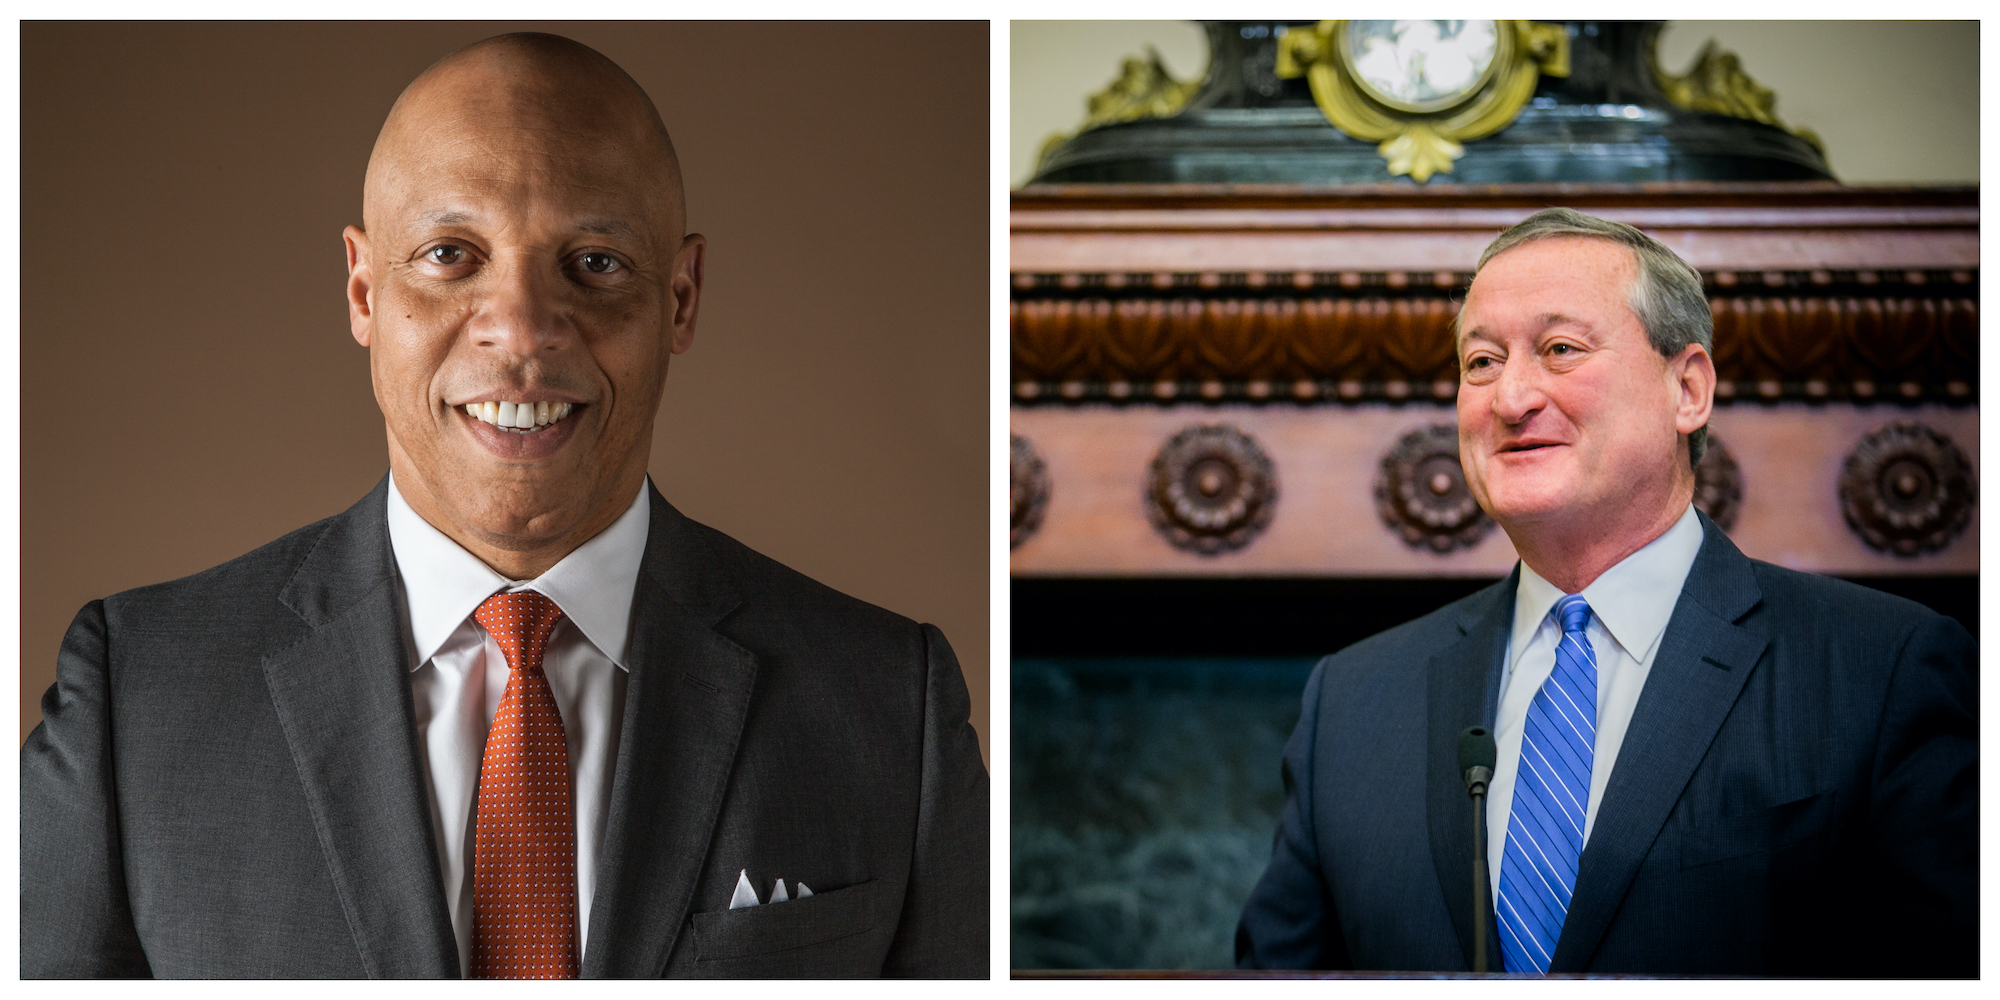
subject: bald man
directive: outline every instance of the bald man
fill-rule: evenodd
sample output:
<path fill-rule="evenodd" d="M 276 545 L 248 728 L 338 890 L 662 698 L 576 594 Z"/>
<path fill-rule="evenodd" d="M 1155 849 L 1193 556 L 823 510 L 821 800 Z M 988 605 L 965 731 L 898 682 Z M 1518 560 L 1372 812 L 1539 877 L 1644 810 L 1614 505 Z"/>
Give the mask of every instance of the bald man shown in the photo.
<path fill-rule="evenodd" d="M 600 53 L 553 35 L 506 35 L 456 51 L 417 77 L 392 108 L 367 167 L 361 226 L 345 230 L 351 333 L 365 349 L 387 434 L 390 473 L 354 508 L 196 576 L 95 600 L 76 616 L 22 758 L 21 967 L 22 976 L 331 977 L 979 976 L 987 966 L 987 786 L 959 667 L 941 633 L 832 591 L 681 515 L 650 486 L 645 469 L 669 360 L 692 346 L 703 278 L 704 238 L 686 233 L 680 175 L 671 139 L 643 89 Z"/>

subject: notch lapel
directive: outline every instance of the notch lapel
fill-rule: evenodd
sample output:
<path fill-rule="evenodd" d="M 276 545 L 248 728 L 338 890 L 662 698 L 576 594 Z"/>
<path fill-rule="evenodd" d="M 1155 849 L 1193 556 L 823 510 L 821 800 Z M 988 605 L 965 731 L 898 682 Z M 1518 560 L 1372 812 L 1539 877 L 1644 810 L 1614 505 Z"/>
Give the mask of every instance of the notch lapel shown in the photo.
<path fill-rule="evenodd" d="M 1704 541 L 1680 595 L 1620 749 L 1579 867 L 1577 887 L 1549 971 L 1585 972 L 1640 865 L 1768 645 L 1768 635 L 1735 624 L 1762 600 L 1749 559 L 1703 514 Z"/>
<path fill-rule="evenodd" d="M 408 681 L 408 657 L 387 532 L 385 478 L 369 496 L 332 522 L 279 596 L 310 628 L 304 639 L 265 658 L 263 668 L 268 690 L 299 776 L 327 866 L 370 978 L 458 977 L 456 941 L 445 902 L 415 730 L 414 709 Z"/>
<path fill-rule="evenodd" d="M 1459 618 L 1460 640 L 1432 657 L 1427 664 L 1427 821 L 1435 869 L 1468 971 L 1472 967 L 1473 945 L 1472 914 L 1473 841 L 1471 800 L 1457 762 L 1457 739 L 1465 728 L 1475 725 L 1493 726 L 1499 680 L 1510 635 L 1513 600 L 1519 575 L 1518 567 L 1507 580 L 1476 595 Z M 1487 900 L 1489 965 L 1497 968 L 1499 954 L 1497 932 Z"/>
<path fill-rule="evenodd" d="M 758 671 L 756 656 L 715 629 L 741 601 L 729 584 L 733 560 L 653 491 L 646 557 L 635 588 L 625 712 L 582 973 L 587 978 L 650 978 L 662 975 L 686 922 L 728 784 Z"/>

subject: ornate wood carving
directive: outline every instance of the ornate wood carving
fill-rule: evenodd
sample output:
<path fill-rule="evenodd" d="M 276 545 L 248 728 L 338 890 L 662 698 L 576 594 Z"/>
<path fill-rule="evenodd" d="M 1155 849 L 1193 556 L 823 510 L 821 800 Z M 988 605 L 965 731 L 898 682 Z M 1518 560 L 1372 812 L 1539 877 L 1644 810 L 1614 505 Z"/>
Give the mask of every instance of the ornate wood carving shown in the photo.
<path fill-rule="evenodd" d="M 1278 493 L 1274 465 L 1253 438 L 1228 425 L 1189 426 L 1170 439 L 1153 458 L 1147 491 L 1147 513 L 1155 528 L 1175 547 L 1209 556 L 1247 546 L 1270 524 Z"/>
<path fill-rule="evenodd" d="M 1494 525 L 1470 493 L 1460 461 L 1457 426 L 1439 423 L 1408 432 L 1383 456 L 1374 489 L 1378 509 L 1386 524 L 1411 546 L 1445 554 L 1460 548 L 1470 548 L 1482 540 Z"/>
<path fill-rule="evenodd" d="M 1017 275 L 1011 314 L 1016 402 L 1051 401 L 1450 401 L 1458 386 L 1451 325 L 1470 274 L 1445 270 L 1432 275 L 1386 272 L 1113 275 L 1101 274 Z M 1977 392 L 1977 269 L 1897 271 L 1712 272 L 1705 274 L 1715 323 L 1718 402 L 1803 400 L 1972 403 Z"/>
<path fill-rule="evenodd" d="M 1838 490 L 1847 525 L 1871 548 L 1909 558 L 1943 548 L 1967 526 L 1974 502 L 1974 479 L 1967 457 L 1950 438 L 1917 421 L 1898 421 L 1881 427 L 1862 438 L 1845 460 Z"/>
<path fill-rule="evenodd" d="M 1010 548 L 1017 548 L 1040 527 L 1046 508 L 1050 491 L 1050 483 L 1045 464 L 1030 441 L 1018 435 L 1010 435 Z"/>
<path fill-rule="evenodd" d="M 1740 467 L 1734 457 L 1720 439 L 1711 434 L 1708 438 L 1705 452 L 1695 468 L 1695 486 L 1694 505 L 1726 532 L 1733 527 L 1742 503 L 1743 485 Z"/>

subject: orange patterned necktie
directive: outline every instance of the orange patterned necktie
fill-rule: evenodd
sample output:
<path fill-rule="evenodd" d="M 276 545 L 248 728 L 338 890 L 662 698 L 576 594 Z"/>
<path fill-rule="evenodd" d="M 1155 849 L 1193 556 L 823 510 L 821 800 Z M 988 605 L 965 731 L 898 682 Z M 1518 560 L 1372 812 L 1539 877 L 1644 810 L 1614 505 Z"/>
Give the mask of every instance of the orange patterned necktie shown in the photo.
<path fill-rule="evenodd" d="M 553 601 L 537 592 L 526 591 L 490 596 L 474 613 L 474 618 L 500 646 L 510 667 L 509 679 L 487 737 L 478 787 L 474 861 L 473 978 L 524 979 L 576 978 L 578 974 L 575 845 L 567 743 L 562 720 L 542 667 L 547 640 L 564 613 Z"/>

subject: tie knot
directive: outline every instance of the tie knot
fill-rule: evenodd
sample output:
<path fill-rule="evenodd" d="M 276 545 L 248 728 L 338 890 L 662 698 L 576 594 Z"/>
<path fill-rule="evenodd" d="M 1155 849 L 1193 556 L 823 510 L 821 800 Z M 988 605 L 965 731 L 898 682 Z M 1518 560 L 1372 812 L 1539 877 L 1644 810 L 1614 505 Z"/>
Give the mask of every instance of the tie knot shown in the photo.
<path fill-rule="evenodd" d="M 1579 633 L 1583 631 L 1589 622 L 1592 612 L 1585 598 L 1580 595 L 1571 594 L 1565 596 L 1558 601 L 1556 608 L 1564 634 Z"/>
<path fill-rule="evenodd" d="M 496 594 L 486 599 L 475 611 L 473 616 L 502 649 L 510 666 L 517 670 L 535 670 L 540 669 L 548 638 L 555 626 L 564 616 L 564 612 L 548 597 L 532 591 Z"/>

